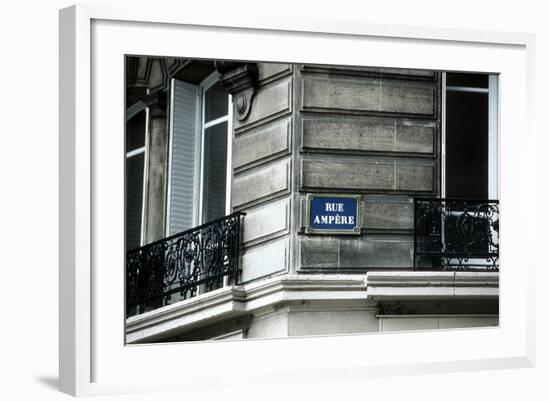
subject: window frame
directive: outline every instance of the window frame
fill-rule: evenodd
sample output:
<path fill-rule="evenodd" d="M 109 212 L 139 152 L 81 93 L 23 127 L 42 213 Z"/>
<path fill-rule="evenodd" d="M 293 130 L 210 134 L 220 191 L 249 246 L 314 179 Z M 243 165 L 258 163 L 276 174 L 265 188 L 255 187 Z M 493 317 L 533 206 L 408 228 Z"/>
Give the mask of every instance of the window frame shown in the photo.
<path fill-rule="evenodd" d="M 198 91 L 196 102 L 195 145 L 195 157 L 194 162 L 196 167 L 194 172 L 192 226 L 196 227 L 202 224 L 204 195 L 204 151 L 205 129 L 227 121 L 227 150 L 225 215 L 231 214 L 232 177 L 233 113 L 233 108 L 232 97 L 228 92 L 228 107 L 227 114 L 222 117 L 215 119 L 205 123 L 205 93 L 219 81 L 220 74 L 215 70 L 205 78 L 197 85 Z M 167 172 L 167 185 L 165 235 L 170 236 L 170 220 L 171 199 L 170 195 L 171 191 L 173 128 L 174 104 L 174 77 L 170 81 L 169 133 L 168 163 Z"/>
<path fill-rule="evenodd" d="M 447 105 L 446 101 L 447 91 L 450 86 L 453 91 L 487 93 L 488 109 L 488 125 L 487 129 L 488 145 L 488 151 L 487 160 L 488 164 L 487 179 L 487 200 L 499 200 L 499 171 L 500 167 L 499 144 L 499 120 L 500 116 L 499 97 L 499 79 L 497 74 L 487 74 L 488 78 L 488 83 L 487 88 L 471 87 L 460 85 L 447 86 L 447 72 L 442 72 L 442 76 L 441 83 L 442 87 L 441 134 L 441 198 L 446 198 L 446 123 Z M 442 218 L 442 241 L 445 242 L 445 229 L 446 221 Z M 451 212 L 451 215 L 459 216 L 462 212 Z M 482 259 L 478 258 L 474 258 L 470 261 L 475 262 Z M 486 269 L 483 266 L 481 270 Z"/>
<path fill-rule="evenodd" d="M 196 226 L 204 223 L 203 218 L 204 188 L 204 153 L 205 131 L 209 128 L 227 121 L 227 127 L 226 138 L 227 142 L 226 169 L 226 194 L 225 215 L 231 214 L 232 160 L 232 112 L 233 108 L 231 95 L 228 92 L 228 107 L 227 114 L 222 117 L 217 118 L 206 123 L 205 120 L 206 107 L 205 100 L 207 91 L 219 82 L 220 75 L 216 70 L 199 83 L 200 118 L 200 122 L 197 126 L 198 143 L 200 148 L 198 153 L 200 154 L 199 167 L 196 171 L 199 175 L 198 186 L 199 184 L 198 195 L 198 201 L 194 206 L 194 225 Z"/>
<path fill-rule="evenodd" d="M 141 207 L 140 236 L 139 247 L 144 246 L 145 245 L 144 241 L 146 237 L 146 226 L 145 222 L 146 214 L 147 189 L 148 185 L 149 161 L 149 125 L 150 109 L 143 101 L 138 101 L 127 108 L 125 129 L 127 129 L 127 123 L 138 114 L 143 111 L 145 111 L 145 131 L 144 146 L 129 151 L 125 151 L 125 168 L 127 171 L 127 162 L 129 158 L 143 154 L 144 155 L 143 180 Z M 127 172 L 126 170 L 125 177 L 125 202 L 127 205 L 128 191 Z M 124 226 L 128 226 L 127 220 Z M 146 93 L 149 94 L 149 90 L 147 89 Z M 126 134 L 125 136 L 125 146 L 126 144 Z"/>
<path fill-rule="evenodd" d="M 231 95 L 228 92 L 228 108 L 227 113 L 222 117 L 217 118 L 206 123 L 206 92 L 219 82 L 220 75 L 216 70 L 199 83 L 199 111 L 200 121 L 197 126 L 198 143 L 201 151 L 195 153 L 200 155 L 199 168 L 194 171 L 199 175 L 198 186 L 199 184 L 198 199 L 194 206 L 194 211 L 195 227 L 208 222 L 203 221 L 204 197 L 204 182 L 205 160 L 204 156 L 205 142 L 205 131 L 209 128 L 227 122 L 227 126 L 226 139 L 227 143 L 226 148 L 226 174 L 225 215 L 231 214 L 231 192 L 232 182 L 231 178 L 232 174 L 232 112 L 233 108 Z M 197 286 L 197 295 L 203 294 L 206 290 L 205 284 Z M 229 285 L 228 276 L 224 276 L 222 287 L 225 287 Z"/>

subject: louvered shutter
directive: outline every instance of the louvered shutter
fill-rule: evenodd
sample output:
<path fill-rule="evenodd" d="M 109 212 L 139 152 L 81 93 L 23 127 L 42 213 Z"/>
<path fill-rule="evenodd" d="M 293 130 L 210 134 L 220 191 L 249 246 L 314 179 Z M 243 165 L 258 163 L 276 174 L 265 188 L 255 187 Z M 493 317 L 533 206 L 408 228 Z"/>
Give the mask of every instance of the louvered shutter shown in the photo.
<path fill-rule="evenodd" d="M 168 236 L 183 231 L 193 227 L 194 206 L 196 198 L 196 188 L 197 152 L 196 139 L 198 112 L 198 87 L 184 82 L 172 79 L 171 131 L 168 202 Z"/>

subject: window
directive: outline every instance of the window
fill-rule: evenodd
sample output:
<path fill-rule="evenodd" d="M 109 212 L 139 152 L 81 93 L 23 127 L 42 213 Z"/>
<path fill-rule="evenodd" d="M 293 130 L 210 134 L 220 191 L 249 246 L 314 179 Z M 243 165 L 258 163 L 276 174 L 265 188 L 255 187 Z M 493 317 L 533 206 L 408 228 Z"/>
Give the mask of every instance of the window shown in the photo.
<path fill-rule="evenodd" d="M 148 109 L 141 107 L 140 111 L 132 110 L 127 113 L 128 117 L 126 128 L 126 208 L 126 249 L 129 250 L 139 247 L 143 244 L 144 196 L 145 192 L 146 162 Z"/>
<path fill-rule="evenodd" d="M 421 245 L 430 251 L 426 254 L 439 255 L 441 265 L 448 268 L 489 269 L 498 270 L 499 217 L 498 200 L 498 102 L 497 98 L 498 76 L 490 74 L 454 73 L 443 73 L 443 124 L 442 147 L 442 176 L 441 197 L 446 199 L 428 201 L 423 206 L 419 206 L 422 200 L 417 201 L 417 209 L 424 214 L 423 221 L 424 225 L 416 223 L 415 244 L 419 242 L 417 238 L 429 237 L 428 246 Z"/>
<path fill-rule="evenodd" d="M 498 76 L 493 74 L 443 73 L 443 97 L 444 101 L 443 118 L 442 169 L 442 197 L 453 198 L 484 199 L 498 199 L 498 129 L 497 96 Z"/>
<path fill-rule="evenodd" d="M 170 127 L 170 138 L 166 235 L 172 235 L 224 216 L 230 213 L 230 186 L 231 162 L 230 158 L 231 150 L 231 98 L 218 82 L 218 72 L 207 77 L 199 86 L 175 79 L 171 80 Z"/>

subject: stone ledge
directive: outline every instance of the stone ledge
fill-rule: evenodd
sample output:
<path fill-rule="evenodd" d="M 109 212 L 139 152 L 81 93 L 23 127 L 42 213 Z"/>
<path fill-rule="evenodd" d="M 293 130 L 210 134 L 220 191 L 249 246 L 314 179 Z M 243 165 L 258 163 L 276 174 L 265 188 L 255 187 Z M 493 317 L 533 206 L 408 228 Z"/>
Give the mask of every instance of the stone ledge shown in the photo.
<path fill-rule="evenodd" d="M 432 299 L 443 300 L 480 298 L 484 299 L 499 298 L 499 272 L 403 272 L 391 271 L 389 272 L 368 272 L 365 279 L 368 300 L 377 301 L 420 300 Z"/>
<path fill-rule="evenodd" d="M 365 291 L 364 274 L 348 275 L 285 275 L 274 277 L 270 279 L 237 286 L 223 288 L 189 299 L 132 317 L 128 318 L 126 322 L 126 342 L 131 343 L 162 338 L 181 331 L 185 331 L 209 325 L 225 319 L 235 318 L 252 313 L 267 306 L 286 302 L 328 300 L 357 300 L 365 302 Z"/>
<path fill-rule="evenodd" d="M 376 307 L 377 302 L 411 300 L 499 299 L 499 273 L 473 272 L 431 272 L 385 271 L 362 274 L 318 274 L 282 275 L 263 280 L 220 289 L 139 315 L 128 318 L 126 322 L 126 342 L 130 344 L 145 341 L 156 341 L 180 333 L 208 326 L 222 321 L 256 313 L 270 306 L 311 301 L 355 303 L 359 305 Z"/>

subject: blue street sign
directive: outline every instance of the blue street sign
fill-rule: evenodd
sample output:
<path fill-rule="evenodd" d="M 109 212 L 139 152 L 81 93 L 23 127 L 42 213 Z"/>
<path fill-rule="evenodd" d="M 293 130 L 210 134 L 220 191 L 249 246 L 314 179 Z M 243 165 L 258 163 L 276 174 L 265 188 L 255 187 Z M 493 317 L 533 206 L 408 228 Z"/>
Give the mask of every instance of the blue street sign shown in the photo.
<path fill-rule="evenodd" d="M 307 215 L 308 225 L 306 228 L 306 233 L 349 234 L 360 234 L 361 220 L 361 197 L 356 195 L 317 195 L 309 194 L 307 197 Z"/>

